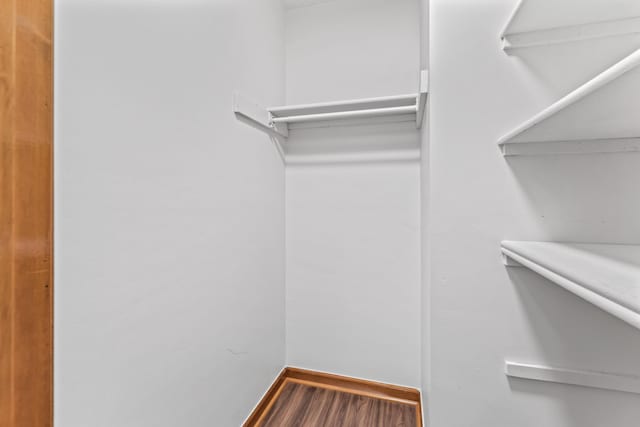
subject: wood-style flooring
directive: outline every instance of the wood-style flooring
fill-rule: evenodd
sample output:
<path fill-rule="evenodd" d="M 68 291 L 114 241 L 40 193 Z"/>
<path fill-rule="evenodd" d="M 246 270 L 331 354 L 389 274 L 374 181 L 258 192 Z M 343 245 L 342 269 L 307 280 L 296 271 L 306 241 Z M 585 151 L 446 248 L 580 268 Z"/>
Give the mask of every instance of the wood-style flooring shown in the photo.
<path fill-rule="evenodd" d="M 416 427 L 416 407 L 409 404 L 370 397 L 293 382 L 286 382 L 280 394 L 267 414 L 261 427 L 347 427 Z"/>
<path fill-rule="evenodd" d="M 325 373 L 288 367 L 281 373 L 242 427 L 422 427 L 420 392 L 416 389 Z"/>

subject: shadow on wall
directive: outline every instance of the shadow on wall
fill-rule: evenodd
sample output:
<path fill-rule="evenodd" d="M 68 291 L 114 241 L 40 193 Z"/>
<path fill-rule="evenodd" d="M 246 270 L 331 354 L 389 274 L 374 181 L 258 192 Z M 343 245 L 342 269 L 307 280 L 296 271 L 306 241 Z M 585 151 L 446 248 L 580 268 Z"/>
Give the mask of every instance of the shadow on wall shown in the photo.
<path fill-rule="evenodd" d="M 612 153 L 608 154 L 595 154 L 548 156 L 522 156 L 505 158 L 522 192 L 529 202 L 529 209 L 536 214 L 540 229 L 545 231 L 545 239 L 560 241 L 636 244 L 640 241 L 640 197 L 638 197 L 638 182 L 640 182 L 640 153 Z"/>
<path fill-rule="evenodd" d="M 513 284 L 522 308 L 524 325 L 529 331 L 525 333 L 534 337 L 537 349 L 542 353 L 535 362 L 561 367 L 628 374 L 640 374 L 637 362 L 640 358 L 640 331 L 606 313 L 526 269 L 517 267 L 508 269 L 509 278 Z M 564 413 L 563 427 L 582 427 L 586 425 L 610 426 L 611 413 L 601 408 L 616 408 L 616 426 L 636 426 L 640 396 L 636 394 L 512 378 L 508 378 L 509 388 L 515 392 L 536 395 L 541 399 L 557 402 L 559 411 Z M 598 405 L 587 405 L 584 403 L 598 401 Z"/>
<path fill-rule="evenodd" d="M 553 101 L 575 89 L 635 51 L 640 45 L 640 35 L 631 35 L 621 37 L 597 39 L 571 43 L 570 50 L 563 44 L 517 49 L 509 54 L 514 66 L 519 68 L 518 73 L 527 78 L 527 82 L 537 81 L 538 83 L 534 90 L 550 96 Z"/>
<path fill-rule="evenodd" d="M 558 414 L 557 421 L 562 427 L 611 426 L 612 412 L 602 408 L 628 408 L 628 410 L 616 410 L 615 415 L 615 425 L 622 427 L 637 427 L 637 414 L 638 396 L 629 393 L 582 388 L 568 385 L 547 383 L 513 378 L 509 378 L 508 382 L 511 390 L 518 393 L 524 393 L 551 402 L 556 402 L 558 406 L 558 412 L 564 415 Z M 590 402 L 598 402 L 598 405 L 585 405 L 585 401 Z"/>
<path fill-rule="evenodd" d="M 398 118 L 390 118 L 394 119 L 385 123 L 378 119 L 376 124 L 370 120 L 353 120 L 338 122 L 327 122 L 324 128 L 315 123 L 314 127 L 302 128 L 290 128 L 290 134 L 284 148 L 287 164 L 295 165 L 316 164 L 337 164 L 418 162 L 420 158 L 420 136 L 414 121 L 392 121 Z"/>

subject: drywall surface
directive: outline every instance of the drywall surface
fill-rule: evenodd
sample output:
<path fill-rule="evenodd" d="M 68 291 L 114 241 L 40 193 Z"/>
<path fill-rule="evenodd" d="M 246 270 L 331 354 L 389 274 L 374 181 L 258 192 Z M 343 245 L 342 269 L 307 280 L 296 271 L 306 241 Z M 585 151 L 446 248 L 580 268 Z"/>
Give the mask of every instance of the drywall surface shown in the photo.
<path fill-rule="evenodd" d="M 430 285 L 430 342 L 429 415 L 432 427 L 466 427 L 473 425 L 504 427 L 629 427 L 637 425 L 640 414 L 640 395 L 507 378 L 504 373 L 504 360 L 577 369 L 640 375 L 640 332 L 525 269 L 504 267 L 500 258 L 499 243 L 501 239 L 626 243 L 640 242 L 640 200 L 636 186 L 640 179 L 640 153 L 521 157 L 503 158 L 495 144 L 498 138 L 572 89 L 576 76 L 608 67 L 620 52 L 605 49 L 605 43 L 616 44 L 610 40 L 596 41 L 591 47 L 566 45 L 510 57 L 501 50 L 499 35 L 517 2 L 513 0 L 431 0 L 430 23 L 431 117 L 429 175 L 423 178 L 430 183 L 429 217 Z M 561 72 L 559 85 L 551 76 Z"/>
<path fill-rule="evenodd" d="M 288 10 L 286 14 L 287 37 L 286 84 L 287 102 L 291 104 L 374 97 L 417 92 L 419 77 L 419 0 L 340 0 Z"/>
<path fill-rule="evenodd" d="M 420 133 L 421 155 L 421 164 L 420 168 L 421 178 L 421 290 L 421 392 L 424 425 L 430 425 L 428 400 L 430 395 L 430 304 L 431 303 L 429 282 L 430 278 L 430 261 L 429 252 L 430 248 L 429 231 L 430 170 L 429 165 L 430 158 L 429 154 L 430 108 L 430 96 L 427 100 L 426 114 Z M 421 19 L 420 26 L 420 48 L 421 68 L 429 70 L 429 0 L 420 0 Z"/>
<path fill-rule="evenodd" d="M 236 426 L 242 423 L 284 364 L 284 167 L 277 150 L 265 134 L 237 121 L 231 111 L 234 88 L 266 105 L 284 101 L 284 29 L 281 2 L 260 0 L 208 1 L 84 1 L 62 0 L 56 4 L 55 273 L 55 422 L 57 427 Z"/>
<path fill-rule="evenodd" d="M 420 194 L 419 135 L 414 122 L 382 123 L 378 121 L 339 127 L 318 127 L 292 130 L 287 145 L 286 234 L 287 258 L 287 361 L 290 365 L 411 386 L 420 386 Z M 291 10 L 286 13 L 287 91 L 289 104 L 417 92 L 419 71 L 419 6 L 417 1 L 357 1 L 325 3 Z"/>

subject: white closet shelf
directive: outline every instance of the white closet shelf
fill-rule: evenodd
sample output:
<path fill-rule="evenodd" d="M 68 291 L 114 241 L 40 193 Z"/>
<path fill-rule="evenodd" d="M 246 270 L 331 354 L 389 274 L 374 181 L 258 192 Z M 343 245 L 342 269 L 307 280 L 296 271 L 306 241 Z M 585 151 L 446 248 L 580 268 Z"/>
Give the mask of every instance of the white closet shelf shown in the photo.
<path fill-rule="evenodd" d="M 284 137 L 288 137 L 288 124 L 296 124 L 318 122 L 333 122 L 337 120 L 392 117 L 402 116 L 416 123 L 416 127 L 420 128 L 423 121 L 428 91 L 428 72 L 424 69 L 420 75 L 420 89 L 418 93 L 372 98 L 348 100 L 310 104 L 282 106 L 266 108 L 260 106 L 239 94 L 235 94 L 233 111 L 237 115 L 248 121 L 252 124 L 269 132 L 277 133 Z"/>
<path fill-rule="evenodd" d="M 640 245 L 598 244 L 519 241 L 503 241 L 500 246 L 507 265 L 523 266 L 529 269 L 605 311 L 635 327 L 640 329 Z"/>
<path fill-rule="evenodd" d="M 527 135 L 540 130 L 539 128 L 551 119 L 556 119 L 562 114 L 580 107 L 581 103 L 591 95 L 633 70 L 637 71 L 640 64 L 640 48 L 634 52 L 575 90 L 521 124 L 498 140 L 498 144 L 505 156 L 551 153 L 561 154 L 568 153 L 621 152 L 640 151 L 640 135 L 616 134 L 615 130 L 604 137 L 600 136 L 592 138 L 559 136 L 555 137 L 552 133 L 544 137 Z M 640 73 L 633 73 L 638 75 L 627 92 L 635 99 L 636 86 L 640 85 Z M 593 107 L 588 107 L 586 113 L 593 114 Z M 598 108 L 599 113 L 606 113 L 606 109 Z M 631 115 L 635 115 L 637 111 L 628 111 Z M 584 117 L 587 121 L 592 118 Z M 594 118 L 594 123 L 599 118 Z M 634 116 L 630 120 L 636 120 Z"/>
<path fill-rule="evenodd" d="M 387 116 L 388 115 L 415 114 L 419 111 L 418 101 L 419 95 L 415 94 L 402 95 L 374 98 L 350 100 L 333 102 L 275 107 L 266 109 L 271 113 L 273 123 L 294 123 L 307 122 L 354 118 Z"/>
<path fill-rule="evenodd" d="M 507 360 L 505 363 L 505 374 L 510 377 L 524 379 L 594 388 L 626 392 L 640 394 L 640 377 L 636 375 L 628 374 L 611 373 L 594 371 L 570 369 L 546 365 L 540 365 L 516 362 Z"/>
<path fill-rule="evenodd" d="M 568 1 L 561 4 L 551 0 L 521 0 L 510 16 L 501 35 L 503 43 L 503 49 L 507 52 L 517 49 L 553 45 L 605 38 L 640 35 L 640 4 L 635 0 L 617 0 L 616 8 L 612 8 L 607 0 L 594 1 L 590 2 Z M 556 13 L 548 13 L 553 8 Z"/>
<path fill-rule="evenodd" d="M 562 27 L 548 28 L 518 32 L 510 32 L 508 28 L 502 36 L 503 50 L 508 53 L 518 49 L 563 44 L 604 38 L 640 35 L 640 16 L 634 17 L 566 26 Z"/>

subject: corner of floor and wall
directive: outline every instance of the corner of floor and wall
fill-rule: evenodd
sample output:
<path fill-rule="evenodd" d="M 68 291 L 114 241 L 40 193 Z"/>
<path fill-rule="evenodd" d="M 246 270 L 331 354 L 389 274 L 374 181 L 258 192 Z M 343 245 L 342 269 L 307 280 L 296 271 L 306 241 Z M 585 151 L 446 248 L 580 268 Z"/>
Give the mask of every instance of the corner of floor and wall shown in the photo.
<path fill-rule="evenodd" d="M 286 271 L 287 365 L 420 388 L 421 296 L 420 271 L 420 139 L 414 122 L 365 124 L 357 126 L 292 128 L 286 143 Z M 286 100 L 288 105 L 414 93 L 418 91 L 420 70 L 419 3 L 414 0 L 352 0 L 321 2 L 286 10 Z"/>

